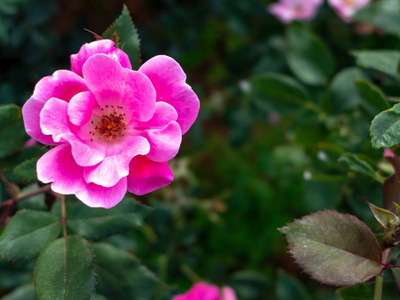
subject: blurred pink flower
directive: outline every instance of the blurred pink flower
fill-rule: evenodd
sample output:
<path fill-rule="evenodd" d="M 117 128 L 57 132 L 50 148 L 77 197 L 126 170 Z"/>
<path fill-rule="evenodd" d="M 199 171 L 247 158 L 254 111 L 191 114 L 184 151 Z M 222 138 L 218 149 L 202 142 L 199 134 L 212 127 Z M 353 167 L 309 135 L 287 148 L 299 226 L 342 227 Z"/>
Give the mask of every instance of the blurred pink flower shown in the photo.
<path fill-rule="evenodd" d="M 30 138 L 25 144 L 24 146 L 27 147 L 33 146 L 37 144 L 37 143 L 34 139 Z"/>
<path fill-rule="evenodd" d="M 316 14 L 318 7 L 322 4 L 323 0 L 280 0 L 279 2 L 269 5 L 268 10 L 269 12 L 279 19 L 284 23 L 289 23 L 296 20 L 309 20 L 313 19 Z"/>
<path fill-rule="evenodd" d="M 168 56 L 156 56 L 148 61 L 137 71 L 133 71 L 127 54 L 116 48 L 111 40 L 100 40 L 82 46 L 78 54 L 71 56 L 71 71 L 65 70 L 56 71 L 52 76 L 45 77 L 38 82 L 32 95 L 22 109 L 26 131 L 31 137 L 44 144 L 56 146 L 39 159 L 37 166 L 38 179 L 46 184 L 52 182 L 51 189 L 59 194 L 74 194 L 87 206 L 109 208 L 115 206 L 124 196 L 127 190 L 138 195 L 145 194 L 169 184 L 173 179 L 173 175 L 167 164 L 178 152 L 183 134 L 189 129 L 198 114 L 199 100 L 189 85 L 185 83 L 186 75 L 178 63 Z"/>
<path fill-rule="evenodd" d="M 352 17 L 357 11 L 366 6 L 370 3 L 370 0 L 328 0 L 329 5 L 333 8 L 340 17 L 346 22 L 350 22 Z"/>
<path fill-rule="evenodd" d="M 210 284 L 204 282 L 200 282 L 193 285 L 192 287 L 187 293 L 179 295 L 173 297 L 172 300 L 237 300 L 235 293 L 232 288 L 228 287 L 224 287 L 221 289 L 218 288 L 218 286 Z"/>

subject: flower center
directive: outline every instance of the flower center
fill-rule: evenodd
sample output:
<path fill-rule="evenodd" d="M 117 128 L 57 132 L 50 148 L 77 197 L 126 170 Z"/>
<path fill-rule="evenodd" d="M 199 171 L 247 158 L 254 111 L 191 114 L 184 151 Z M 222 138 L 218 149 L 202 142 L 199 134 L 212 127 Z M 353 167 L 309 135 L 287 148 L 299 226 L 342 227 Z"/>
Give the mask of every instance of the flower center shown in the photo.
<path fill-rule="evenodd" d="M 353 0 L 344 0 L 344 4 L 350 6 L 355 6 L 355 1 Z"/>
<path fill-rule="evenodd" d="M 91 121 L 94 126 L 94 131 L 89 131 L 89 134 L 94 136 L 96 134 L 101 139 L 107 141 L 111 141 L 124 136 L 124 132 L 126 128 L 126 124 L 124 122 L 124 118 L 125 114 L 117 111 L 113 106 L 105 105 L 105 109 L 111 107 L 112 111 L 108 113 L 104 114 L 100 116 L 98 121 L 96 122 Z M 123 107 L 117 106 L 116 108 L 123 111 Z M 104 107 L 100 109 L 104 112 Z"/>

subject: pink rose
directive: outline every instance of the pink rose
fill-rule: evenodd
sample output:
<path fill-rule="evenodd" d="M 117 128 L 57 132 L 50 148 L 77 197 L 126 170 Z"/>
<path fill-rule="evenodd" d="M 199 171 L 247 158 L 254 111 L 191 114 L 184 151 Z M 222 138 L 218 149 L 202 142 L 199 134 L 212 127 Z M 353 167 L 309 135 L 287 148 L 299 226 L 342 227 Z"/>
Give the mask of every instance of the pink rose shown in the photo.
<path fill-rule="evenodd" d="M 345 22 L 349 22 L 351 21 L 351 17 L 360 9 L 366 6 L 370 3 L 370 0 L 328 0 L 329 5 L 333 8 L 336 12 Z"/>
<path fill-rule="evenodd" d="M 87 206 L 109 208 L 115 206 L 124 196 L 127 190 L 137 195 L 145 194 L 167 185 L 173 180 L 173 175 L 166 162 L 178 153 L 183 133 L 187 132 L 197 116 L 199 108 L 199 100 L 189 85 L 185 84 L 186 76 L 179 64 L 168 56 L 157 56 L 144 63 L 138 71 L 133 71 L 127 55 L 122 50 L 115 48 L 112 40 L 99 40 L 82 46 L 78 54 L 71 56 L 71 71 L 65 70 L 56 71 L 52 76 L 45 77 L 38 82 L 31 97 L 22 108 L 25 127 L 28 134 L 41 143 L 56 146 L 39 159 L 37 166 L 38 179 L 45 183 L 51 183 L 52 190 L 61 194 L 74 194 Z"/>
<path fill-rule="evenodd" d="M 235 293 L 232 288 L 228 287 L 224 287 L 221 289 L 218 288 L 218 286 L 210 284 L 204 282 L 200 282 L 193 285 L 191 289 L 185 294 L 178 295 L 173 297 L 172 300 L 237 300 Z"/>
<path fill-rule="evenodd" d="M 316 14 L 318 8 L 322 3 L 323 0 L 280 0 L 279 2 L 269 5 L 268 11 L 276 17 L 283 23 L 289 23 L 296 20 L 309 20 L 313 19 Z"/>

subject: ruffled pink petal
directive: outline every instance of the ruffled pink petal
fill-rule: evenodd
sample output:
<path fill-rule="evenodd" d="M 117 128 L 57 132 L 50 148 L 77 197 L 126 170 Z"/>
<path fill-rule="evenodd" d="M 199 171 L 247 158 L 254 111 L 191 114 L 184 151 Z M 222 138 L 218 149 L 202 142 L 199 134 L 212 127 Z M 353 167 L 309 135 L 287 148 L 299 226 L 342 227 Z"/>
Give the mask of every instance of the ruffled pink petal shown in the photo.
<path fill-rule="evenodd" d="M 68 102 L 75 94 L 88 90 L 83 79 L 74 73 L 66 70 L 60 70 L 55 72 L 52 76 L 45 77 L 39 81 L 35 87 L 34 93 L 31 97 L 25 104 L 22 109 L 23 117 L 26 131 L 31 137 L 44 144 L 51 145 L 55 145 L 59 143 L 53 141 L 52 137 L 43 133 L 40 127 L 40 112 L 47 101 L 53 97 L 63 100 Z"/>
<path fill-rule="evenodd" d="M 96 100 L 93 94 L 89 92 L 83 92 L 79 93 L 72 98 L 68 104 L 67 113 L 69 117 L 70 122 L 78 126 L 82 126 L 86 124 L 90 120 L 93 108 L 97 105 Z"/>
<path fill-rule="evenodd" d="M 90 183 L 86 185 L 86 188 L 76 193 L 76 197 L 89 207 L 100 207 L 108 209 L 113 207 L 121 201 L 125 195 L 127 190 L 127 178 L 125 177 L 118 181 L 115 186 L 109 187 L 105 187 Z"/>
<path fill-rule="evenodd" d="M 175 109 L 170 105 L 164 102 L 156 102 L 156 108 L 155 112 L 153 116 L 149 121 L 143 122 L 136 122 L 135 127 L 140 128 L 152 129 L 161 128 L 165 127 L 170 121 L 176 121 L 178 117 L 178 115 Z"/>
<path fill-rule="evenodd" d="M 99 185 L 107 187 L 113 186 L 122 178 L 128 176 L 129 172 L 129 164 L 132 158 L 138 155 L 144 155 L 149 153 L 150 147 L 149 143 L 146 138 L 139 136 L 135 136 L 133 137 L 129 137 L 129 146 L 122 148 L 122 152 L 120 148 L 120 153 L 105 157 L 103 161 L 96 166 L 86 167 L 84 173 L 84 177 L 87 183 L 92 182 Z"/>
<path fill-rule="evenodd" d="M 37 167 L 37 172 L 38 178 L 41 182 L 46 183 L 52 182 L 51 188 L 54 191 L 61 194 L 74 194 L 81 189 L 84 182 L 83 177 L 83 168 L 77 165 L 71 153 L 71 147 L 67 144 L 62 144 L 52 149 L 46 153 L 38 160 Z"/>
<path fill-rule="evenodd" d="M 82 76 L 82 70 L 83 66 L 87 59 L 96 54 L 101 53 L 105 54 L 110 57 L 119 62 L 123 68 L 132 69 L 130 61 L 128 55 L 120 49 L 114 47 L 114 42 L 107 39 L 96 41 L 89 43 L 83 45 L 77 54 L 71 55 L 71 71 L 74 72 L 80 76 Z"/>
<path fill-rule="evenodd" d="M 167 162 L 158 163 L 150 160 L 144 156 L 135 156 L 131 161 L 129 166 L 130 170 L 127 178 L 128 182 L 128 191 L 134 194 L 139 195 L 143 195 L 168 185 L 172 182 L 173 178 L 173 174 L 168 166 Z"/>
<path fill-rule="evenodd" d="M 39 160 L 37 164 L 37 169 L 38 179 L 44 183 L 51 183 L 52 190 L 61 194 L 76 194 L 77 198 L 90 207 L 98 207 L 109 208 L 114 206 L 120 202 L 126 193 L 127 187 L 127 179 L 123 178 L 114 186 L 108 188 L 96 185 L 92 183 L 88 184 L 84 181 L 83 176 L 84 168 L 76 164 L 71 152 L 71 147 L 67 144 L 63 144 L 52 149 L 43 155 Z"/>
<path fill-rule="evenodd" d="M 155 111 L 155 104 L 156 96 L 155 91 L 149 79 L 139 72 L 122 68 L 118 62 L 103 54 L 96 54 L 89 58 L 83 66 L 83 76 L 90 90 L 95 94 L 97 102 L 100 107 L 113 104 L 123 106 L 125 111 L 129 112 L 130 116 L 139 121 L 147 121 L 152 117 Z"/>
<path fill-rule="evenodd" d="M 77 164 L 81 166 L 91 166 L 97 164 L 103 160 L 106 154 L 104 145 L 80 139 L 71 129 L 74 125 L 68 122 L 67 107 L 69 103 L 55 98 L 51 98 L 44 106 L 40 114 L 40 125 L 44 134 L 52 135 L 55 142 L 68 142 L 72 148 L 72 154 Z"/>
<path fill-rule="evenodd" d="M 182 140 L 182 136 L 180 127 L 177 122 L 172 121 L 166 126 L 160 130 L 149 130 L 145 132 L 145 136 L 150 144 L 150 152 L 145 156 L 148 158 L 156 162 L 160 162 L 167 161 L 175 157 L 179 150 L 180 145 Z"/>
<path fill-rule="evenodd" d="M 145 74 L 152 82 L 157 94 L 157 101 L 165 102 L 173 106 L 178 113 L 178 117 L 177 121 L 181 128 L 182 134 L 187 132 L 197 117 L 200 105 L 199 99 L 190 86 L 186 84 L 186 75 L 178 63 L 168 56 L 161 55 L 152 58 L 140 67 L 139 71 Z"/>

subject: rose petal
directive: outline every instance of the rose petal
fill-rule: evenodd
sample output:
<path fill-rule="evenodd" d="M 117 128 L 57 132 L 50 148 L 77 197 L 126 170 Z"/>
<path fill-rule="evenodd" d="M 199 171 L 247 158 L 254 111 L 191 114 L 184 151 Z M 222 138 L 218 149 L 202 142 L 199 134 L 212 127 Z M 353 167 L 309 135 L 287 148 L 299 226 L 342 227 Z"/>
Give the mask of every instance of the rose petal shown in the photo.
<path fill-rule="evenodd" d="M 164 127 L 171 121 L 176 121 L 178 117 L 178 115 L 175 109 L 170 105 L 164 102 L 156 102 L 156 108 L 155 112 L 153 116 L 149 121 L 143 122 L 136 122 L 135 127 L 144 129 L 160 129 Z"/>
<path fill-rule="evenodd" d="M 59 99 L 51 98 L 44 106 L 40 114 L 40 125 L 44 134 L 52 135 L 55 142 L 68 142 L 72 147 L 72 154 L 77 164 L 81 166 L 91 166 L 97 164 L 103 160 L 106 154 L 106 149 L 103 144 L 83 140 L 80 138 L 71 130 L 74 125 L 69 123 L 68 119 L 67 110 L 68 103 Z"/>
<path fill-rule="evenodd" d="M 178 113 L 178 117 L 177 121 L 181 128 L 182 134 L 186 133 L 196 119 L 200 107 L 199 99 L 190 86 L 185 83 L 186 79 L 186 75 L 178 63 L 168 56 L 161 55 L 152 58 L 140 67 L 139 71 L 145 74 L 151 81 L 157 93 L 157 101 L 165 102 L 173 106 Z"/>
<path fill-rule="evenodd" d="M 37 169 L 38 179 L 44 183 L 48 183 L 52 182 L 51 187 L 53 191 L 62 194 L 76 194 L 77 198 L 90 207 L 98 207 L 109 208 L 114 206 L 120 202 L 126 193 L 127 187 L 127 179 L 123 178 L 114 186 L 108 188 L 96 185 L 92 183 L 88 184 L 84 181 L 83 176 L 84 168 L 76 164 L 71 152 L 71 147 L 67 144 L 63 144 L 52 149 L 43 155 L 39 160 L 37 164 Z"/>
<path fill-rule="evenodd" d="M 157 189 L 164 187 L 168 185 L 172 182 L 173 178 L 173 174 L 168 166 L 167 162 L 158 163 L 150 160 L 144 156 L 135 156 L 131 161 L 129 166 L 130 168 L 129 174 L 127 178 L 128 180 L 128 191 L 134 194 L 139 195 L 143 195 L 151 192 Z"/>
<path fill-rule="evenodd" d="M 97 102 L 100 107 L 113 104 L 123 106 L 125 111 L 130 114 L 133 118 L 142 121 L 147 121 L 152 117 L 155 111 L 155 104 L 156 96 L 155 91 L 149 79 L 139 72 L 122 68 L 118 62 L 103 54 L 96 54 L 87 60 L 83 67 L 83 76 L 90 90 L 95 94 Z"/>
<path fill-rule="evenodd" d="M 31 137 L 44 144 L 51 145 L 55 145 L 59 143 L 53 141 L 52 137 L 44 134 L 40 127 L 40 112 L 47 101 L 53 97 L 63 100 L 68 102 L 75 94 L 88 90 L 83 79 L 74 73 L 66 70 L 61 70 L 56 72 L 51 76 L 45 77 L 39 81 L 35 87 L 34 93 L 31 97 L 25 104 L 22 109 L 23 117 L 26 131 Z"/>
<path fill-rule="evenodd" d="M 70 122 L 78 126 L 82 126 L 86 124 L 90 120 L 93 108 L 97 105 L 96 100 L 93 94 L 89 92 L 82 92 L 75 95 L 70 101 L 68 105 L 67 112 Z"/>
<path fill-rule="evenodd" d="M 150 152 L 145 156 L 148 158 L 156 162 L 160 162 L 167 161 L 175 157 L 179 150 L 180 145 L 182 140 L 182 136 L 180 127 L 178 123 L 172 121 L 166 126 L 160 130 L 149 130 L 145 132 L 145 136 L 148 140 L 150 144 Z"/>
<path fill-rule="evenodd" d="M 81 48 L 77 54 L 71 55 L 71 71 L 74 72 L 80 76 L 82 76 L 82 68 L 87 59 L 96 54 L 101 53 L 105 54 L 110 57 L 119 62 L 122 67 L 125 68 L 132 69 L 130 61 L 128 55 L 120 49 L 114 47 L 114 42 L 107 39 L 97 41 L 93 42 L 84 44 Z"/>
<path fill-rule="evenodd" d="M 87 184 L 86 188 L 76 193 L 76 197 L 88 206 L 91 207 L 100 207 L 108 209 L 113 207 L 121 201 L 125 195 L 127 190 L 127 178 L 125 177 L 118 181 L 116 185 L 111 187 L 105 187 L 97 185 L 93 183 Z"/>
<path fill-rule="evenodd" d="M 84 181 L 83 178 L 83 168 L 77 165 L 72 157 L 70 144 L 62 144 L 52 149 L 46 153 L 38 160 L 37 167 L 37 172 L 38 178 L 41 182 L 46 183 L 53 182 L 51 187 L 53 191 L 62 194 L 74 194 L 81 188 Z"/>
<path fill-rule="evenodd" d="M 87 183 L 92 182 L 102 186 L 108 187 L 113 186 L 122 178 L 128 176 L 129 172 L 129 164 L 132 158 L 138 155 L 144 155 L 149 153 L 150 147 L 149 142 L 144 137 L 138 136 L 127 137 L 128 142 L 125 143 L 130 145 L 124 148 L 119 147 L 121 152 L 110 156 L 106 156 L 102 162 L 95 166 L 86 167 L 84 173 L 84 177 Z"/>

